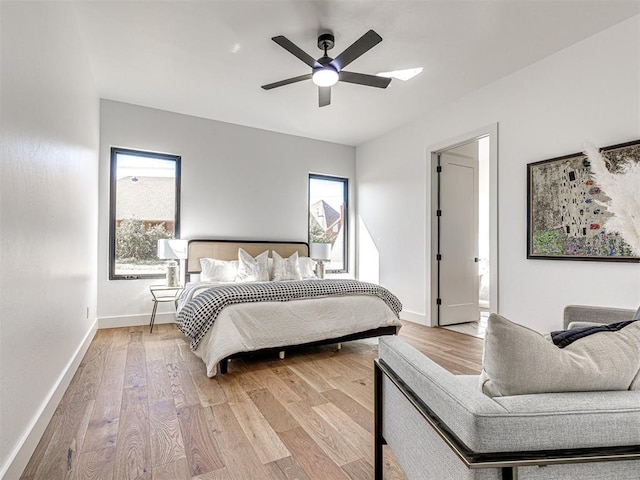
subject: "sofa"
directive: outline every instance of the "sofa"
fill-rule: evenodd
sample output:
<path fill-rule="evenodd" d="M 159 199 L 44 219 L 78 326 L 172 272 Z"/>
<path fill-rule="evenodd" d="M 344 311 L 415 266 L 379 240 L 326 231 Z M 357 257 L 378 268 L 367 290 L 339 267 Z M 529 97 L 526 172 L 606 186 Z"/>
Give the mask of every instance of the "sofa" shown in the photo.
<path fill-rule="evenodd" d="M 383 480 L 384 444 L 389 446 L 409 480 L 477 480 L 518 479 L 640 480 L 640 390 L 604 391 L 581 391 L 490 397 L 481 392 L 479 376 L 455 376 L 397 337 L 381 337 L 379 345 L 379 355 L 375 362 L 375 480 Z M 635 312 L 630 310 L 582 306 L 567 306 L 564 312 L 564 327 L 574 322 L 612 323 L 633 318 Z"/>

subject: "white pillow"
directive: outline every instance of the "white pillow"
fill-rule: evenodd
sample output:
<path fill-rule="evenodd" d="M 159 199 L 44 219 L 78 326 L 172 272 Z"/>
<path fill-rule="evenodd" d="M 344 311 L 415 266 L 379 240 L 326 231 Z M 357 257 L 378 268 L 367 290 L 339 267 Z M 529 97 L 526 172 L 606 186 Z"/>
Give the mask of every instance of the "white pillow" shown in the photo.
<path fill-rule="evenodd" d="M 272 251 L 274 268 L 273 281 L 296 280 L 301 280 L 302 277 L 298 261 L 298 254 L 297 252 L 285 259 L 279 255 L 276 251 Z"/>
<path fill-rule="evenodd" d="M 238 270 L 236 278 L 236 282 L 254 282 L 269 281 L 268 250 L 263 252 L 254 258 L 251 255 L 241 248 L 238 249 Z"/>
<path fill-rule="evenodd" d="M 603 325 L 603 323 L 592 322 L 578 321 L 573 321 L 568 324 L 567 329 L 568 330 L 580 329 L 582 328 L 598 326 Z"/>
<path fill-rule="evenodd" d="M 617 331 L 599 332 L 579 339 L 561 349 L 538 332 L 512 322 L 493 313 L 489 318 L 484 347 L 481 387 L 483 392 L 491 397 L 554 392 L 620 390 L 637 389 L 639 384 L 640 358 L 640 322 L 634 322 Z"/>
<path fill-rule="evenodd" d="M 315 271 L 316 263 L 314 260 L 309 257 L 299 257 L 298 262 L 302 279 L 316 279 Z"/>
<path fill-rule="evenodd" d="M 201 272 L 200 277 L 200 281 L 205 282 L 235 282 L 238 271 L 238 261 L 227 261 L 211 258 L 200 258 Z"/>

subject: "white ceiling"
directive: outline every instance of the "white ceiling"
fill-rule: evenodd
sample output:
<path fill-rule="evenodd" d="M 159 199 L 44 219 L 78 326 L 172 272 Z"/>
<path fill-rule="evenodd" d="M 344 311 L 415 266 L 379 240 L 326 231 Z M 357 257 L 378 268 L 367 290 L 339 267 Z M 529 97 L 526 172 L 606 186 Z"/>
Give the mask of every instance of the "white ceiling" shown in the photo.
<path fill-rule="evenodd" d="M 322 1 L 278 0 L 244 1 L 76 1 L 75 6 L 79 25 L 86 41 L 98 94 L 104 98 L 348 145 L 358 145 L 428 112 L 434 107 L 460 97 L 634 15 L 640 11 L 640 1 L 582 0 L 534 1 L 506 0 L 479 1 L 326 0 Z M 384 41 L 348 66 L 350 71 L 373 74 L 377 72 L 423 66 L 423 73 L 406 83 L 395 79 L 386 90 L 342 83 L 333 86 L 331 106 L 318 108 L 317 88 L 309 80 L 267 91 L 259 86 L 310 72 L 310 68 L 269 39 L 282 34 L 316 59 L 322 55 L 316 44 L 318 34 L 328 30 L 335 34 L 336 46 L 329 55 L 335 57 L 370 28 L 381 35 Z"/>

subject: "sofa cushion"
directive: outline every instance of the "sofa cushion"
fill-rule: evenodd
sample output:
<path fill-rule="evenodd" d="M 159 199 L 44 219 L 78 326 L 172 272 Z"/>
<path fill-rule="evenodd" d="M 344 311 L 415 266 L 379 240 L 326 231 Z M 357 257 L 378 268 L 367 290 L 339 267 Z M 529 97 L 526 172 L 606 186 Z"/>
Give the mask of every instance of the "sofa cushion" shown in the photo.
<path fill-rule="evenodd" d="M 629 390 L 640 370 L 640 322 L 634 322 L 617 331 L 598 332 L 580 339 L 561 349 L 538 332 L 512 322 L 493 313 L 489 318 L 485 341 L 481 379 L 481 390 L 490 397 L 558 392 Z"/>
<path fill-rule="evenodd" d="M 545 449 L 552 445 L 556 448 L 637 445 L 640 438 L 640 391 L 593 391 L 583 392 L 551 393 L 528 395 L 518 395 L 506 397 L 495 397 L 494 401 L 500 405 L 511 415 L 510 420 L 503 419 L 508 425 L 514 444 L 520 444 L 522 436 L 543 437 L 546 430 Z M 527 441 L 528 446 L 533 442 Z"/>

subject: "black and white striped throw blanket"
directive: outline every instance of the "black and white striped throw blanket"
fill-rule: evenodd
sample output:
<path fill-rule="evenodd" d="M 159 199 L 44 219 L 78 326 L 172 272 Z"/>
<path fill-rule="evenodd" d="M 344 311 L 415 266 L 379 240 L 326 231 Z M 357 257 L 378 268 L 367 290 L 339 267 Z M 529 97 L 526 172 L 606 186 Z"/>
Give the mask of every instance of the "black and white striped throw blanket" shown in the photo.
<path fill-rule="evenodd" d="M 372 295 L 381 298 L 397 316 L 402 309 L 402 305 L 398 299 L 386 289 L 378 285 L 355 280 L 341 279 L 329 279 L 325 280 L 315 280 L 235 284 L 213 287 L 200 294 L 184 305 L 177 316 L 176 323 L 179 329 L 191 340 L 190 345 L 191 349 L 195 350 L 224 307 L 232 304 L 260 302 L 283 302 L 292 300 L 321 297 L 352 295 Z"/>

